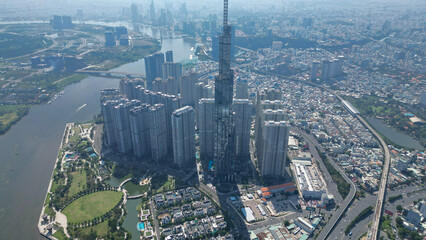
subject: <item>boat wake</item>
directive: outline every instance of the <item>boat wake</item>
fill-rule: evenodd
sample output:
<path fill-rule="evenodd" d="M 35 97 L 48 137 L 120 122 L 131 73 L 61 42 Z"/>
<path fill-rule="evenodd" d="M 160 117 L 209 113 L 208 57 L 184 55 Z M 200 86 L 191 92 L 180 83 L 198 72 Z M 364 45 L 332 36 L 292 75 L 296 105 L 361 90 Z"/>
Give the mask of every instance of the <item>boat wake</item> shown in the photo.
<path fill-rule="evenodd" d="M 86 106 L 88 104 L 83 104 L 82 106 L 78 107 L 76 111 L 74 112 L 77 113 L 78 112 Z"/>

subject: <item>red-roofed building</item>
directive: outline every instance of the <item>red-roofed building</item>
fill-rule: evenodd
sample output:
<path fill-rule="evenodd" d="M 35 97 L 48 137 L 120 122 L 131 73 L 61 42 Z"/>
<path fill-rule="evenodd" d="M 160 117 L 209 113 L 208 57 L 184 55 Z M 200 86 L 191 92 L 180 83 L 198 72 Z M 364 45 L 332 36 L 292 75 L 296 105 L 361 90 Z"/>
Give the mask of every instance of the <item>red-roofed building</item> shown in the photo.
<path fill-rule="evenodd" d="M 271 197 L 271 193 L 269 192 L 263 192 L 262 195 L 263 198 L 270 198 Z"/>
<path fill-rule="evenodd" d="M 285 192 L 289 192 L 293 193 L 297 189 L 294 183 L 290 182 L 288 183 L 286 183 L 278 185 L 267 187 L 260 188 L 262 189 L 260 190 L 264 193 L 268 192 L 271 193 Z"/>

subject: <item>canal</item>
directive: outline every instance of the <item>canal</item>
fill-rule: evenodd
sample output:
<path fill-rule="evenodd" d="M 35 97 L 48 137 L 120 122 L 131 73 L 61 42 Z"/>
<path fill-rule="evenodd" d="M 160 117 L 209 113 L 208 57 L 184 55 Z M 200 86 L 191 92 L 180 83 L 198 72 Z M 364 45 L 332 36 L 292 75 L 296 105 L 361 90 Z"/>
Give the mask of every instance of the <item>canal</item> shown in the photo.
<path fill-rule="evenodd" d="M 89 77 L 78 83 L 66 87 L 64 95 L 51 104 L 34 106 L 30 110 L 29 114 L 20 121 L 5 135 L 0 136 L 0 239 L 44 239 L 38 234 L 37 223 L 42 206 L 65 125 L 70 122 L 84 122 L 92 119 L 94 115 L 100 113 L 100 90 L 106 88 L 118 88 L 120 79 L 113 79 Z M 180 38 L 162 40 L 162 51 L 169 50 L 174 50 L 175 62 L 193 58 L 192 50 L 196 43 Z M 137 217 L 133 218 L 131 214 L 137 214 L 135 210 L 137 199 L 129 203 L 129 213 L 125 220 L 126 229 L 132 232 L 136 229 Z M 134 63 L 126 64 L 114 70 L 132 72 L 145 73 L 143 59 Z M 158 30 L 145 27 L 142 31 L 153 36 Z M 123 25 L 118 23 L 108 25 Z M 135 221 L 134 225 L 128 220 Z"/>
<path fill-rule="evenodd" d="M 420 142 L 408 135 L 400 132 L 386 124 L 384 121 L 376 118 L 367 118 L 367 120 L 372 126 L 374 128 L 381 134 L 387 138 L 391 141 L 401 146 L 420 150 L 424 150 L 425 149 L 420 143 Z"/>

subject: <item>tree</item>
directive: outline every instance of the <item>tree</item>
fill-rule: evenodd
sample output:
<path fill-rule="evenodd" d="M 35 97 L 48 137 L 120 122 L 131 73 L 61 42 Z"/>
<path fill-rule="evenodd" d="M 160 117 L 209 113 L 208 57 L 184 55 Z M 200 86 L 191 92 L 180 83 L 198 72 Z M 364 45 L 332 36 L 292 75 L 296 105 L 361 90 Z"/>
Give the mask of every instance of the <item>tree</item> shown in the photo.
<path fill-rule="evenodd" d="M 401 205 L 397 205 L 396 207 L 397 211 L 402 212 L 403 211 L 403 207 Z"/>
<path fill-rule="evenodd" d="M 290 224 L 291 223 L 287 220 L 285 220 L 284 223 L 285 226 L 289 226 Z"/>
<path fill-rule="evenodd" d="M 397 226 L 401 226 L 403 223 L 403 222 L 402 218 L 398 217 L 396 219 Z"/>

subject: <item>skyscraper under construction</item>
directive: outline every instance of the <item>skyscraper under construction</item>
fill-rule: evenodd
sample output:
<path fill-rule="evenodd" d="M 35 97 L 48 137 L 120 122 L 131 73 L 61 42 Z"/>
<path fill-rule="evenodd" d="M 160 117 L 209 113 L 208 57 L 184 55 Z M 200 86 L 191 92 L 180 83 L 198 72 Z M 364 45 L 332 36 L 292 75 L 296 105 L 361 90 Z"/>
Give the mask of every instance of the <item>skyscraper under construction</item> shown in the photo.
<path fill-rule="evenodd" d="M 215 79 L 215 130 L 214 139 L 215 176 L 218 181 L 233 181 L 233 173 L 235 156 L 234 135 L 234 122 L 232 109 L 233 93 L 233 72 L 231 69 L 231 27 L 228 23 L 228 0 L 224 0 L 223 33 L 219 39 L 219 74 Z"/>

